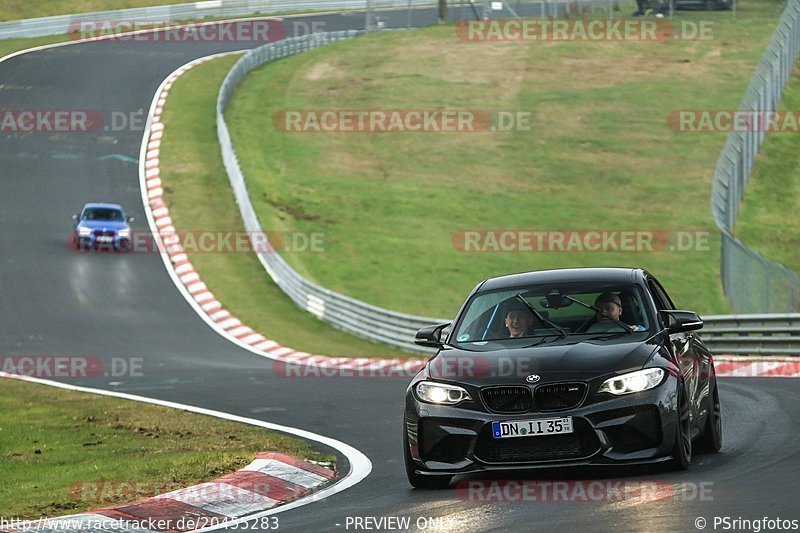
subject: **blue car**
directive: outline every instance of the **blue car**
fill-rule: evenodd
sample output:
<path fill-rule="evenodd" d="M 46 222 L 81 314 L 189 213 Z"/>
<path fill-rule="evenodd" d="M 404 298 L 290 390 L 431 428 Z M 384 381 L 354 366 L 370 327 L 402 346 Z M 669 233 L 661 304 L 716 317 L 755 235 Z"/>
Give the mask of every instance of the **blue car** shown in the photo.
<path fill-rule="evenodd" d="M 105 203 L 86 203 L 79 215 L 73 215 L 73 233 L 72 240 L 75 247 L 79 249 L 110 249 L 126 251 L 130 248 L 130 223 L 135 219 L 128 217 L 123 209 L 119 204 Z"/>

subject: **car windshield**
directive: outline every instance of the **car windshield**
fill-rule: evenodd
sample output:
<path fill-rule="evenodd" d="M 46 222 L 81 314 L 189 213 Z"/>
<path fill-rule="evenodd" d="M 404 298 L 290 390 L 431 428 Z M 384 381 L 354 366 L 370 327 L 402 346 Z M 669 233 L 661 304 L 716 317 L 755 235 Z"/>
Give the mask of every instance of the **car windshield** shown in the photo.
<path fill-rule="evenodd" d="M 124 219 L 123 213 L 120 210 L 108 208 L 91 208 L 84 210 L 81 219 L 84 220 L 109 221 L 123 221 Z"/>
<path fill-rule="evenodd" d="M 464 310 L 451 337 L 455 343 L 480 345 L 493 341 L 504 341 L 517 338 L 528 338 L 527 345 L 548 341 L 547 337 L 612 338 L 630 333 L 650 330 L 650 322 L 641 290 L 637 285 L 600 282 L 574 283 L 533 285 L 480 293 L 473 296 Z"/>

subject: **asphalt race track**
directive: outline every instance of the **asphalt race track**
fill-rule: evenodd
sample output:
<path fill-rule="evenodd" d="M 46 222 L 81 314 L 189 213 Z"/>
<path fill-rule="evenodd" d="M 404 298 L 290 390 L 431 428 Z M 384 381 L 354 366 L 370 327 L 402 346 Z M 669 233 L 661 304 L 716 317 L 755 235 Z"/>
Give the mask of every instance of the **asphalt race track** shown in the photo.
<path fill-rule="evenodd" d="M 110 369 L 113 359 L 143 358 L 142 377 L 71 379 L 71 383 L 193 405 L 308 430 L 346 442 L 368 455 L 374 471 L 361 483 L 325 500 L 279 514 L 281 531 L 356 530 L 347 517 L 410 517 L 412 528 L 434 531 L 574 531 L 696 531 L 695 518 L 704 517 L 713 531 L 713 517 L 799 519 L 797 481 L 800 477 L 800 388 L 795 380 L 776 378 L 720 378 L 725 444 L 720 455 L 696 455 L 691 470 L 681 473 L 652 468 L 566 472 L 570 479 L 634 479 L 658 481 L 673 488 L 674 496 L 655 502 L 486 502 L 460 500 L 458 491 L 413 491 L 406 481 L 401 452 L 401 424 L 405 379 L 307 379 L 282 377 L 273 372 L 271 361 L 244 350 L 218 336 L 197 316 L 172 283 L 158 254 L 75 253 L 68 245 L 71 217 L 88 200 L 120 201 L 137 220 L 133 229 L 145 229 L 137 163 L 144 125 L 122 131 L 51 135 L 4 136 L 0 148 L 0 277 L 0 355 L 65 355 L 98 356 Z M 87 109 L 133 113 L 146 111 L 160 82 L 174 69 L 200 56 L 243 48 L 237 43 L 127 43 L 101 41 L 40 50 L 0 62 L 0 108 L 51 109 Z M 327 30 L 363 27 L 363 14 L 307 17 L 302 21 L 325 20 Z M 433 18 L 432 10 L 414 13 L 417 25 Z M 533 479 L 558 479 L 566 474 L 541 472 Z M 695 495 L 700 484 L 707 490 L 703 499 Z"/>

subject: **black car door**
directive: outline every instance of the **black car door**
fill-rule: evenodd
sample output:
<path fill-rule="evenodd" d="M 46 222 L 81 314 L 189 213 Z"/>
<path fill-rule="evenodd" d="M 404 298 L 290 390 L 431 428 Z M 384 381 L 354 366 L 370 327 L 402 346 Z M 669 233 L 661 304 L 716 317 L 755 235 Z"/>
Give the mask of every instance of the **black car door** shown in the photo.
<path fill-rule="evenodd" d="M 696 338 L 692 331 L 669 334 L 669 338 L 675 361 L 681 372 L 685 386 L 684 390 L 690 401 L 690 425 L 693 429 L 701 413 L 701 409 L 704 404 L 703 398 L 708 394 L 708 389 L 701 377 L 707 375 L 709 363 L 708 354 Z M 675 306 L 659 282 L 655 278 L 649 277 L 648 284 L 650 291 L 657 306 L 662 310 L 675 310 Z"/>

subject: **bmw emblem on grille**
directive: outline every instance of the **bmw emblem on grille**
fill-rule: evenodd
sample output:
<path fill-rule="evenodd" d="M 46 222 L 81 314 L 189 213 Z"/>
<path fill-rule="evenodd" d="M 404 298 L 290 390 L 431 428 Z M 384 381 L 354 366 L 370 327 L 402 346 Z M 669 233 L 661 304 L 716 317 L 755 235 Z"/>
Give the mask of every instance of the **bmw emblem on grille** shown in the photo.
<path fill-rule="evenodd" d="M 539 381 L 540 380 L 540 376 L 536 374 L 531 374 L 526 377 L 526 381 L 529 383 L 535 383 Z"/>

